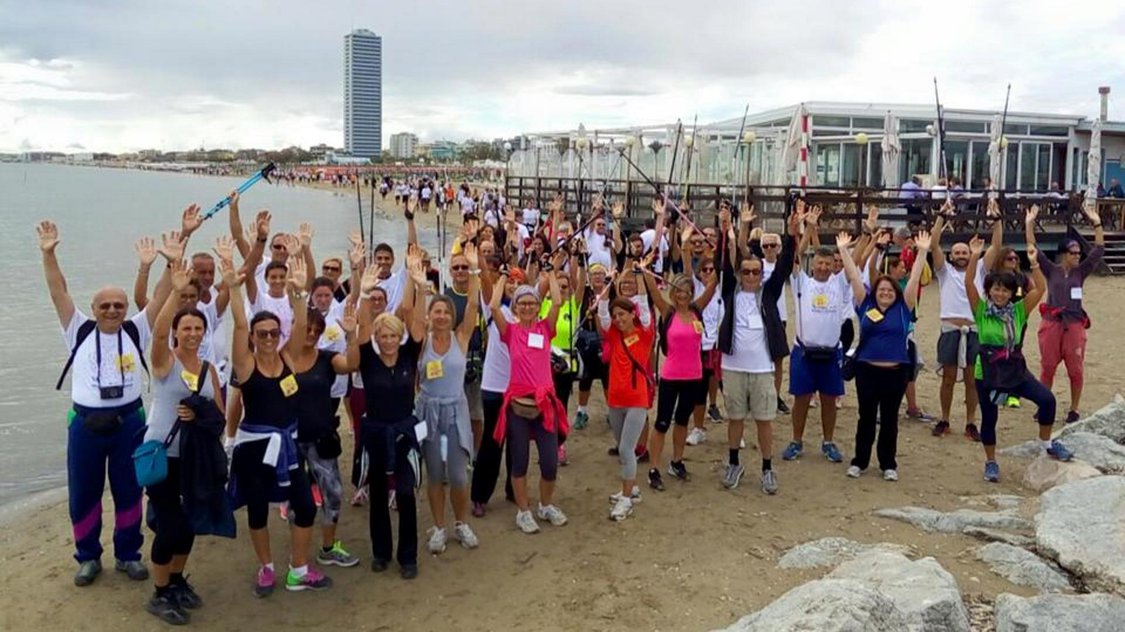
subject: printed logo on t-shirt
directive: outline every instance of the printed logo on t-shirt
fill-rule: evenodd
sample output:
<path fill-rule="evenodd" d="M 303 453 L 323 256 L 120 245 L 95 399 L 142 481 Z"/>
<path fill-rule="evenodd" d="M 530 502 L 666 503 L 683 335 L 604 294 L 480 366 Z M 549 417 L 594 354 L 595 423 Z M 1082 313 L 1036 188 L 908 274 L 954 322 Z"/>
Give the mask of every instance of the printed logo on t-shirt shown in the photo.
<path fill-rule="evenodd" d="M 426 363 L 426 378 L 430 380 L 439 379 L 443 377 L 443 366 L 441 360 L 431 360 Z"/>
<path fill-rule="evenodd" d="M 117 369 L 123 373 L 129 373 L 135 370 L 135 359 L 132 353 L 126 353 L 118 357 L 117 364 Z"/>
<path fill-rule="evenodd" d="M 813 296 L 812 301 L 812 306 L 816 309 L 826 309 L 829 305 L 829 298 L 827 294 L 820 293 Z"/>
<path fill-rule="evenodd" d="M 340 329 L 336 325 L 332 325 L 325 330 L 323 335 L 327 341 L 332 342 L 336 342 L 340 337 Z"/>
<path fill-rule="evenodd" d="M 282 391 L 285 397 L 290 397 L 298 391 L 298 385 L 294 376 L 291 374 L 282 379 L 279 384 Z"/>

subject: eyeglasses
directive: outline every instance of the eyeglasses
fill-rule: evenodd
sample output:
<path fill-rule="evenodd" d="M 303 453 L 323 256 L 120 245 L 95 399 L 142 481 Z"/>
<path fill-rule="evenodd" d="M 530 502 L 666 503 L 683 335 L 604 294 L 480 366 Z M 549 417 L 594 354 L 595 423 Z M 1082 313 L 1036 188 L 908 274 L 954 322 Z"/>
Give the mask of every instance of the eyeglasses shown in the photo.
<path fill-rule="evenodd" d="M 104 311 L 111 309 L 122 310 L 127 309 L 127 304 L 120 302 L 108 302 L 104 303 L 101 303 L 98 305 L 98 309 Z"/>
<path fill-rule="evenodd" d="M 701 272 L 707 273 L 714 272 L 715 268 L 712 266 L 709 266 L 701 268 Z"/>
<path fill-rule="evenodd" d="M 322 265 L 322 271 L 329 272 L 339 272 L 343 269 L 339 266 L 331 265 Z"/>
<path fill-rule="evenodd" d="M 467 265 L 455 265 L 450 267 L 451 271 L 465 271 L 469 270 L 469 266 Z"/>
<path fill-rule="evenodd" d="M 781 245 L 780 244 L 772 243 L 764 243 L 760 245 L 764 249 L 770 249 L 777 248 Z"/>
<path fill-rule="evenodd" d="M 284 245 L 279 243 L 271 244 L 271 248 L 274 250 L 282 250 L 286 249 Z"/>
<path fill-rule="evenodd" d="M 281 335 L 280 329 L 270 329 L 268 330 L 256 330 L 254 333 L 256 338 L 261 340 L 272 339 L 279 339 Z"/>
<path fill-rule="evenodd" d="M 740 269 L 740 274 L 745 275 L 759 276 L 763 273 L 761 269 Z"/>

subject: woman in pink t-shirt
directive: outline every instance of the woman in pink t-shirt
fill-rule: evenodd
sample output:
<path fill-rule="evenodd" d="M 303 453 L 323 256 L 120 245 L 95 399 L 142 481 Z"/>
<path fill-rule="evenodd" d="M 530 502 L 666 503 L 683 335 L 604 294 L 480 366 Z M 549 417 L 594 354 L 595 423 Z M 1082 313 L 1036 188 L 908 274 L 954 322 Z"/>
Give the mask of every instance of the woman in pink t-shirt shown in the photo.
<path fill-rule="evenodd" d="M 554 335 L 561 295 L 556 275 L 548 274 L 552 305 L 544 319 L 538 319 L 541 303 L 537 290 L 524 284 L 515 289 L 512 299 L 516 321 L 509 324 L 501 311 L 501 292 L 495 292 L 489 305 L 502 342 L 507 345 L 511 364 L 510 379 L 494 435 L 497 442 L 503 444 L 506 437 L 511 463 L 512 485 L 518 509 L 515 523 L 524 533 L 535 533 L 540 529 L 530 511 L 526 477 L 530 459 L 529 446 L 531 440 L 536 441 L 540 467 L 540 499 L 536 516 L 558 527 L 567 523 L 567 517 L 552 502 L 558 466 L 558 448 L 560 437 L 565 438 L 569 428 L 566 411 L 555 394 L 550 361 L 550 342 Z"/>
<path fill-rule="evenodd" d="M 673 455 L 668 470 L 669 474 L 683 481 L 690 480 L 683 460 L 689 420 L 700 397 L 701 389 L 705 392 L 701 354 L 704 327 L 701 310 L 709 303 L 718 283 L 713 278 L 699 297 L 693 302 L 694 285 L 692 277 L 679 273 L 668 280 L 668 299 L 656 286 L 653 275 L 645 274 L 645 282 L 659 315 L 660 349 L 666 357 L 660 372 L 656 419 L 654 425 L 656 432 L 651 435 L 649 449 L 652 465 L 648 474 L 650 487 L 659 491 L 664 489 L 660 470 L 666 433 L 674 419 L 673 442 Z"/>

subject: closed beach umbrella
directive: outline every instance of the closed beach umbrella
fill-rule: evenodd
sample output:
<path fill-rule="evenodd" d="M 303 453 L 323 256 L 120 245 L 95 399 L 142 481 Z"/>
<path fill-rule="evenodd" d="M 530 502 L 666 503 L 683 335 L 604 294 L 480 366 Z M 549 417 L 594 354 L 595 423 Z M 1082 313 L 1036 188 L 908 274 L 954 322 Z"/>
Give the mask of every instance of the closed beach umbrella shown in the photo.
<path fill-rule="evenodd" d="M 1001 126 L 1002 125 L 1001 116 L 995 116 L 991 126 L 990 140 L 989 149 L 989 175 L 993 189 L 997 189 L 1001 183 L 1002 160 L 1001 137 L 1002 137 Z"/>
<path fill-rule="evenodd" d="M 1087 207 L 1096 204 L 1097 190 L 1100 183 L 1101 169 L 1101 138 L 1102 122 L 1100 118 L 1095 118 L 1091 129 L 1090 148 L 1088 156 L 1087 178 L 1088 182 L 1087 187 L 1087 193 L 1085 198 Z"/>
<path fill-rule="evenodd" d="M 900 184 L 898 180 L 899 158 L 901 151 L 901 144 L 897 132 L 897 120 L 888 109 L 884 122 L 884 134 L 881 144 L 882 178 L 884 187 L 896 187 Z"/>
<path fill-rule="evenodd" d="M 800 185 L 805 186 L 808 174 L 807 167 L 808 135 L 808 111 L 802 102 L 795 111 L 787 133 L 782 159 L 783 170 L 787 175 L 791 172 L 796 171 Z"/>

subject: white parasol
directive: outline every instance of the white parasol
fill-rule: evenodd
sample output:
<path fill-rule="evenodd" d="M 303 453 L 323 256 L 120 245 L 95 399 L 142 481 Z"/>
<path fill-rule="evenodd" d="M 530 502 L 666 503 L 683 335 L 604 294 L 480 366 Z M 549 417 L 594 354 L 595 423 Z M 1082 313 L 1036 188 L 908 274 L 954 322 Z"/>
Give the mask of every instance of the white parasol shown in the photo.
<path fill-rule="evenodd" d="M 1100 118 L 1096 118 L 1091 128 L 1090 145 L 1087 168 L 1087 192 L 1085 198 L 1085 203 L 1089 208 L 1096 204 L 1097 190 L 1100 183 L 1101 171 L 1101 138 L 1102 122 Z"/>
<path fill-rule="evenodd" d="M 896 187 L 902 184 L 898 181 L 899 159 L 901 152 L 901 144 L 897 132 L 897 120 L 888 109 L 884 122 L 884 134 L 881 144 L 882 182 L 884 187 Z"/>

